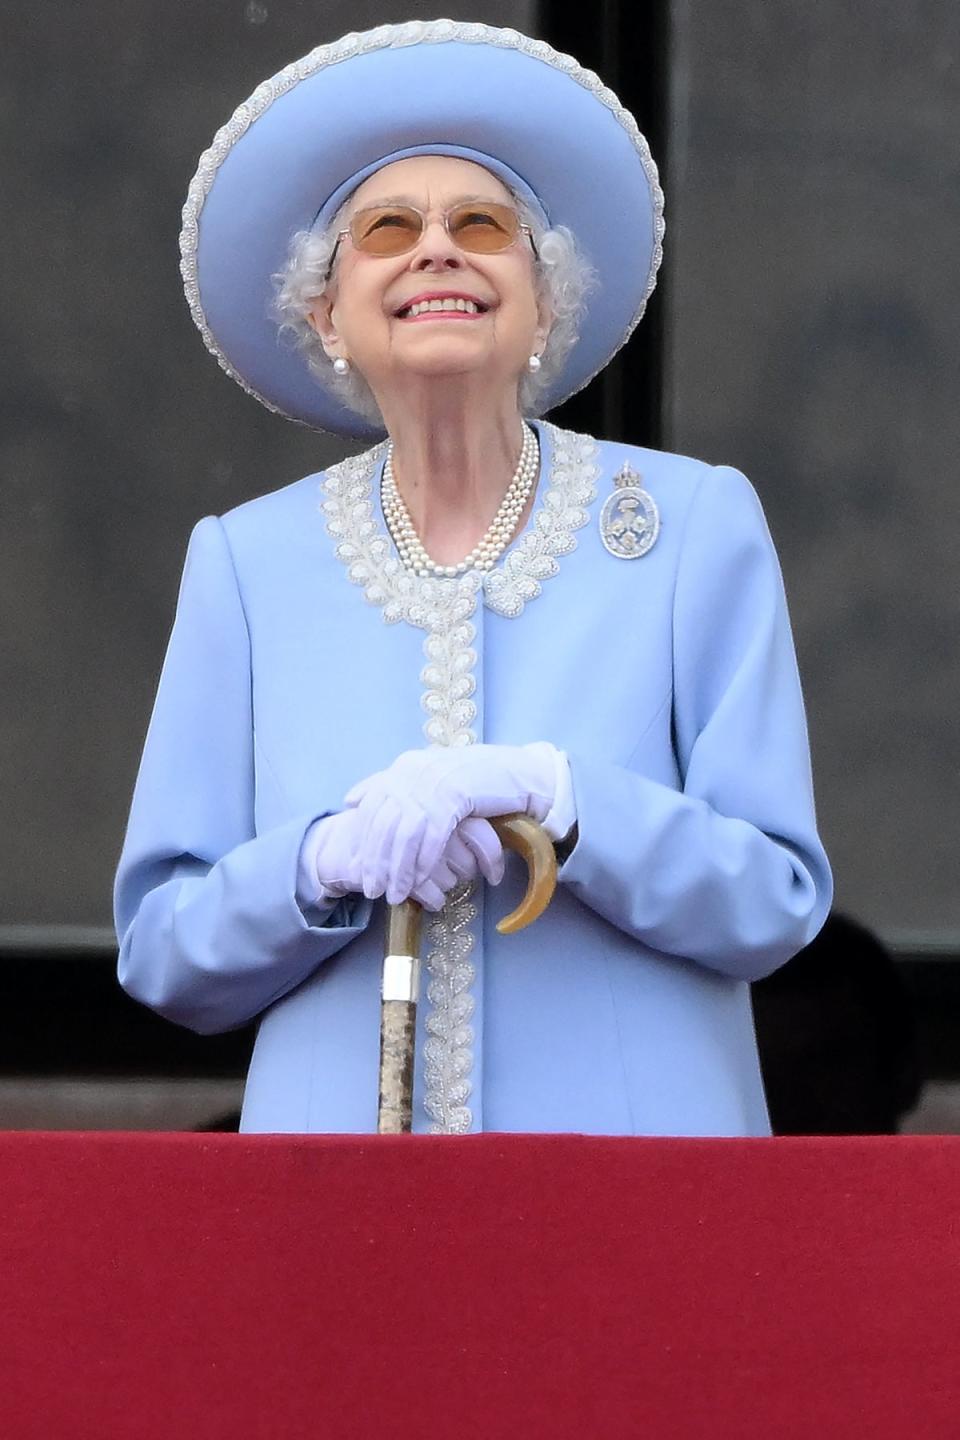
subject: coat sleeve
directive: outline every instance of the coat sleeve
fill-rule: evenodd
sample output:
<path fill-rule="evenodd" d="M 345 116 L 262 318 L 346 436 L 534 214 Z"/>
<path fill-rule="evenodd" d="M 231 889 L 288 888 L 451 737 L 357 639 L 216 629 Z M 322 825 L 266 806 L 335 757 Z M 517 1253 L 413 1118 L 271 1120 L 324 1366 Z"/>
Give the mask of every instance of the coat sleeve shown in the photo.
<path fill-rule="evenodd" d="M 771 973 L 813 938 L 826 918 L 833 894 L 830 869 L 816 830 L 805 715 L 779 565 L 756 494 L 739 471 L 719 466 L 706 474 L 688 512 L 676 577 L 673 644 L 674 672 L 672 726 L 681 790 L 592 755 L 569 755 L 578 817 L 578 840 L 559 876 L 578 898 L 613 924 L 660 952 L 689 959 L 730 976 L 752 981 Z"/>
<path fill-rule="evenodd" d="M 319 810 L 257 835 L 254 822 L 254 751 L 250 647 L 245 617 L 226 535 L 220 521 L 209 517 L 199 523 L 191 537 L 175 620 L 145 745 L 115 887 L 115 920 L 120 943 L 119 979 L 128 993 L 168 1018 L 205 1034 L 244 1024 L 306 978 L 318 965 L 359 933 L 369 920 L 370 902 L 349 899 L 327 912 L 301 909 L 295 896 L 300 843 Z"/>

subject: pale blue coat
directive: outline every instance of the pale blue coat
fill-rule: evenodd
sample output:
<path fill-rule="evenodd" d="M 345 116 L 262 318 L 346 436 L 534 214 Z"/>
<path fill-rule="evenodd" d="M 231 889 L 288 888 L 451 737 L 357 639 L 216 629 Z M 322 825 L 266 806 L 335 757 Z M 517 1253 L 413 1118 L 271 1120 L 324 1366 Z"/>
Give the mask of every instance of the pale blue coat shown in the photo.
<path fill-rule="evenodd" d="M 539 424 L 545 479 L 534 518 L 479 598 L 476 577 L 448 587 L 439 609 L 394 562 L 379 508 L 379 452 L 303 480 L 195 527 L 115 888 L 121 982 L 129 993 L 174 1021 L 207 1034 L 258 1020 L 242 1120 L 245 1131 L 369 1132 L 375 1130 L 383 903 L 349 898 L 329 914 L 301 909 L 295 895 L 299 846 L 312 820 L 339 808 L 346 789 L 405 750 L 429 743 L 550 741 L 569 755 L 580 832 L 548 914 L 521 935 L 500 938 L 493 925 L 517 900 L 523 878 L 513 858 L 503 886 L 455 904 L 432 934 L 432 1000 L 421 999 L 414 1129 L 755 1136 L 769 1133 L 747 983 L 773 971 L 815 935 L 831 904 L 831 873 L 816 833 L 804 713 L 779 568 L 757 497 L 741 473 L 674 455 L 582 438 Z M 641 475 L 663 518 L 658 542 L 642 559 L 615 559 L 600 543 L 599 510 L 625 460 Z"/>

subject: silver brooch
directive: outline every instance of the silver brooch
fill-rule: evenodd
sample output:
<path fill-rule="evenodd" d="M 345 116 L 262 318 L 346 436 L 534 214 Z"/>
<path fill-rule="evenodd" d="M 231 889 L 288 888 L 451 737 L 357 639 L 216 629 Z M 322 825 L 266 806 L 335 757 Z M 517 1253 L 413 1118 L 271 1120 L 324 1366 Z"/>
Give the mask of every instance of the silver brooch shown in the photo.
<path fill-rule="evenodd" d="M 642 477 L 625 462 L 614 478 L 614 490 L 604 503 L 599 520 L 601 541 L 608 552 L 618 558 L 629 559 L 639 558 L 648 553 L 656 541 L 660 528 L 660 515 L 654 499 L 640 484 Z"/>

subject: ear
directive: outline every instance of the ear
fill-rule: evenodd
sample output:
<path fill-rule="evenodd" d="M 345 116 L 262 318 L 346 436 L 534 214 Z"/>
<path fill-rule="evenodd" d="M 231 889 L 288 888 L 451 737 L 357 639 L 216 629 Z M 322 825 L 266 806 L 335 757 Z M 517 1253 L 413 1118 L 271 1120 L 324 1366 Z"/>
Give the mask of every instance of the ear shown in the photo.
<path fill-rule="evenodd" d="M 545 346 L 554 322 L 554 315 L 545 299 L 539 299 L 537 309 L 537 324 L 535 335 L 538 353 L 542 352 Z"/>
<path fill-rule="evenodd" d="M 329 357 L 333 359 L 333 351 L 340 342 L 340 336 L 333 316 L 334 300 L 329 294 L 325 293 L 313 301 L 307 317 L 308 322 L 317 334 Z"/>

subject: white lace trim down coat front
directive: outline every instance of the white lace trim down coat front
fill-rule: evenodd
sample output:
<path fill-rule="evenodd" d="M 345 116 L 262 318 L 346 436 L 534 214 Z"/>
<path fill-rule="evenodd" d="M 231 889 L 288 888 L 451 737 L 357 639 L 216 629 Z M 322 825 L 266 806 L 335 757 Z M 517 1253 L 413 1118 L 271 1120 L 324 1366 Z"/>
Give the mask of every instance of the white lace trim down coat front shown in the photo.
<path fill-rule="evenodd" d="M 323 508 L 338 557 L 370 603 L 380 608 L 387 623 L 406 622 L 425 631 L 422 705 L 427 715 L 423 728 L 428 744 L 463 745 L 475 743 L 475 628 L 472 621 L 479 600 L 502 616 L 515 617 L 541 593 L 542 584 L 559 571 L 559 558 L 575 548 L 575 533 L 590 519 L 587 507 L 596 495 L 596 442 L 550 426 L 552 460 L 532 526 L 503 561 L 484 576 L 474 570 L 457 579 L 412 576 L 400 562 L 387 535 L 375 518 L 373 490 L 383 468 L 385 444 L 333 466 L 323 479 Z M 474 1120 L 468 1102 L 472 1087 L 474 1033 L 470 1022 L 475 1008 L 472 923 L 479 913 L 471 900 L 473 885 L 455 888 L 440 914 L 426 925 L 427 998 L 424 1105 L 434 1133 L 467 1133 Z"/>

